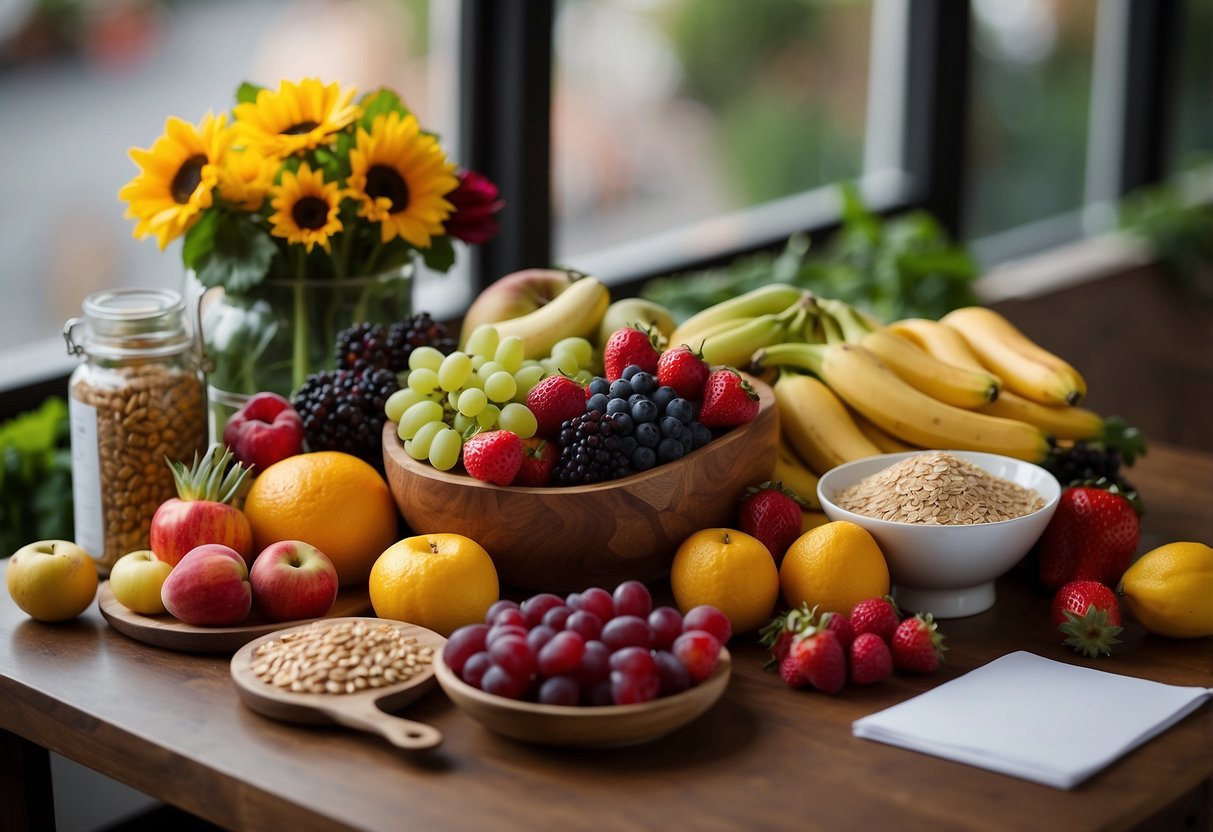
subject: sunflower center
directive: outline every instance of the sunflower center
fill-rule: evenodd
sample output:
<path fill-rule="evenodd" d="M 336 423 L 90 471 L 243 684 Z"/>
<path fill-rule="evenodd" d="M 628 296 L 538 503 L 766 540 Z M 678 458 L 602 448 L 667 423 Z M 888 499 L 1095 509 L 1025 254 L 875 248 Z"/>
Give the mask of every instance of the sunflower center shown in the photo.
<path fill-rule="evenodd" d="M 320 125 L 314 121 L 304 121 L 291 126 L 281 131 L 281 135 L 300 135 L 308 133 L 316 129 Z"/>
<path fill-rule="evenodd" d="M 290 215 L 298 228 L 308 230 L 318 230 L 324 228 L 327 222 L 329 206 L 324 199 L 314 196 L 306 196 L 296 201 Z"/>
<path fill-rule="evenodd" d="M 367 172 L 366 193 L 374 199 L 383 197 L 389 199 L 391 203 L 390 212 L 395 213 L 405 210 L 408 206 L 410 197 L 409 187 L 399 171 L 392 167 L 381 165 L 374 165 Z"/>
<path fill-rule="evenodd" d="M 202 170 L 209 160 L 204 154 L 196 154 L 185 161 L 174 176 L 170 186 L 170 193 L 175 202 L 179 204 L 187 204 L 200 183 Z"/>

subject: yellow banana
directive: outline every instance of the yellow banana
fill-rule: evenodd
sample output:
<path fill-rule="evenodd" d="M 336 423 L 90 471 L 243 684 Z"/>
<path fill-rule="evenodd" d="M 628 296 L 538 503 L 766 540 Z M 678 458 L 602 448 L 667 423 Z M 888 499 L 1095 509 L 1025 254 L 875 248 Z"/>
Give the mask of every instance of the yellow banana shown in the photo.
<path fill-rule="evenodd" d="M 969 347 L 963 336 L 957 331 L 937 321 L 924 318 L 909 318 L 893 322 L 887 326 L 891 331 L 916 343 L 919 347 L 939 360 L 962 368 L 984 372 L 989 372 Z"/>
<path fill-rule="evenodd" d="M 1100 436 L 1103 429 L 1103 418 L 1096 412 L 1077 406 L 1056 406 L 1042 405 L 1009 392 L 1005 392 L 996 400 L 976 409 L 979 413 L 1015 419 L 1032 424 L 1056 439 L 1069 440 L 1090 440 Z"/>
<path fill-rule="evenodd" d="M 852 410 L 851 414 L 858 428 L 882 453 L 895 453 L 916 450 L 915 447 L 892 436 L 878 427 L 865 417 Z"/>
<path fill-rule="evenodd" d="M 576 280 L 566 289 L 540 308 L 521 316 L 493 323 L 501 340 L 515 334 L 522 339 L 526 358 L 539 359 L 549 355 L 554 344 L 563 338 L 577 336 L 589 339 L 593 338 L 610 302 L 609 290 L 594 277 L 584 276 Z"/>
<path fill-rule="evenodd" d="M 880 454 L 880 450 L 861 433 L 843 404 L 827 386 L 810 375 L 782 373 L 774 386 L 774 391 L 781 429 L 789 444 L 813 470 L 822 473 L 845 462 Z"/>
<path fill-rule="evenodd" d="M 987 371 L 970 370 L 940 361 L 909 340 L 887 329 L 877 329 L 862 337 L 859 343 L 878 357 L 899 376 L 914 387 L 943 402 L 962 408 L 972 409 L 997 399 L 1002 384 L 997 377 Z"/>
<path fill-rule="evenodd" d="M 1049 449 L 1048 439 L 1039 429 L 1025 422 L 988 415 L 948 405 L 918 390 L 904 381 L 867 349 L 853 343 L 839 343 L 834 345 L 780 344 L 764 350 L 756 359 L 765 366 L 790 366 L 808 370 L 817 374 L 839 398 L 883 430 L 904 442 L 924 448 L 986 451 L 1036 462 L 1045 459 Z"/>
<path fill-rule="evenodd" d="M 804 505 L 811 508 L 820 508 L 817 496 L 818 475 L 809 468 L 789 444 L 785 436 L 781 433 L 777 448 L 776 463 L 771 479 L 782 483 L 783 487 L 795 493 Z"/>
<path fill-rule="evenodd" d="M 972 350 L 987 368 L 998 375 L 1006 388 L 1039 403 L 1056 405 L 1077 404 L 1086 392 L 1086 384 L 1081 375 L 1068 363 L 1034 343 L 1002 315 L 988 308 L 973 306 L 954 310 L 940 319 L 942 323 L 960 332 Z"/>
<path fill-rule="evenodd" d="M 705 330 L 723 322 L 744 318 L 752 318 L 784 311 L 806 295 L 807 291 L 785 283 L 771 283 L 702 310 L 686 320 L 671 333 L 669 343 L 675 345 L 685 344 L 694 347 L 705 338 Z"/>

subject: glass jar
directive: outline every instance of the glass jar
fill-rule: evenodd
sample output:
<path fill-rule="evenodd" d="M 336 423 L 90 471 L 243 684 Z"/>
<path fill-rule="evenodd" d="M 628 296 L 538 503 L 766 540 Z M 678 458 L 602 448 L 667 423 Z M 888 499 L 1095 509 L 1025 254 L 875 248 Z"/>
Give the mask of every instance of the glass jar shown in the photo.
<path fill-rule="evenodd" d="M 148 548 L 150 520 L 161 503 L 176 496 L 174 477 L 166 460 L 190 461 L 207 448 L 207 414 L 204 379 L 196 343 L 187 324 L 186 307 L 179 293 L 160 289 L 119 289 L 90 294 L 83 303 L 83 317 L 69 320 L 63 330 L 69 353 L 86 359 L 72 374 L 69 385 L 69 401 L 75 533 L 75 541 L 93 556 L 104 574 L 119 557 L 131 551 Z"/>

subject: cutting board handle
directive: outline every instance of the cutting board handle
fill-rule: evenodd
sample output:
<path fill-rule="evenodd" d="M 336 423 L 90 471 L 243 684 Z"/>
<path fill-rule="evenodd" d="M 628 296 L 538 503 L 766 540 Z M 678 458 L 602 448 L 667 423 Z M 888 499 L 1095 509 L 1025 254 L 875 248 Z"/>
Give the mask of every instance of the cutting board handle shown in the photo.
<path fill-rule="evenodd" d="M 348 727 L 380 735 L 396 747 L 407 750 L 422 750 L 437 747 L 443 740 L 441 732 L 429 725 L 390 715 L 379 709 L 373 700 L 363 699 L 359 701 L 348 701 L 338 708 L 324 708 L 328 716 L 338 723 Z"/>

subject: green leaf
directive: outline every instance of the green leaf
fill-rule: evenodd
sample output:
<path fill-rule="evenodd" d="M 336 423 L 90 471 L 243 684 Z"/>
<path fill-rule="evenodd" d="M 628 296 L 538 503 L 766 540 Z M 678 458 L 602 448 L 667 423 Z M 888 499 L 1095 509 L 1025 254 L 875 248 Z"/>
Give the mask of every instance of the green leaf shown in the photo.
<path fill-rule="evenodd" d="M 73 534 L 69 415 L 66 403 L 61 397 L 50 397 L 39 408 L 18 415 L 0 424 L 0 557 L 6 556 L 31 540 L 55 538 L 71 539 Z"/>
<path fill-rule="evenodd" d="M 363 113 L 358 125 L 369 131 L 376 117 L 397 111 L 401 116 L 408 114 L 409 110 L 397 94 L 390 89 L 382 88 L 367 95 L 362 102 Z"/>
<path fill-rule="evenodd" d="M 186 232 L 182 252 L 183 263 L 188 268 L 197 272 L 202 268 L 214 247 L 215 232 L 219 221 L 219 211 L 204 211 L 197 222 Z"/>
<path fill-rule="evenodd" d="M 433 238 L 431 248 L 421 251 L 426 267 L 433 271 L 442 272 L 448 271 L 454 263 L 455 257 L 454 247 L 451 238 L 447 236 Z"/>
<path fill-rule="evenodd" d="M 1128 425 L 1120 416 L 1107 416 L 1105 420 L 1100 440 L 1105 447 L 1118 449 L 1124 466 L 1133 466 L 1138 456 L 1144 456 L 1147 451 L 1147 444 L 1144 435 L 1135 427 Z"/>
<path fill-rule="evenodd" d="M 255 103 L 257 96 L 265 87 L 245 81 L 238 88 L 235 96 L 237 103 Z"/>
<path fill-rule="evenodd" d="M 197 274 L 199 280 L 205 287 L 222 286 L 228 291 L 239 293 L 247 290 L 263 280 L 278 249 L 266 231 L 249 221 L 247 215 L 223 214 L 218 222 L 214 236 L 214 247 L 211 255 Z"/>

